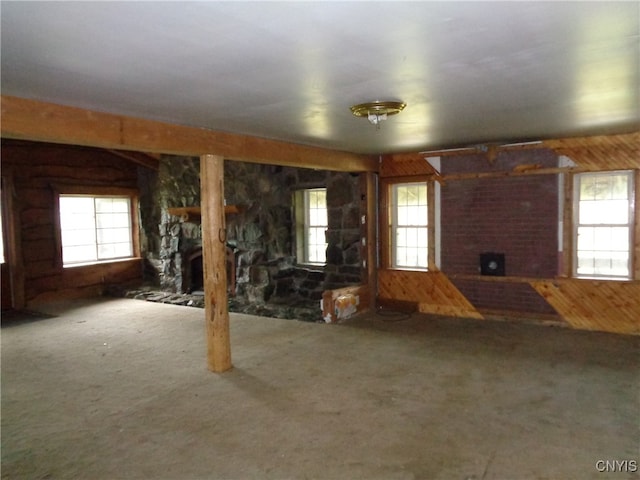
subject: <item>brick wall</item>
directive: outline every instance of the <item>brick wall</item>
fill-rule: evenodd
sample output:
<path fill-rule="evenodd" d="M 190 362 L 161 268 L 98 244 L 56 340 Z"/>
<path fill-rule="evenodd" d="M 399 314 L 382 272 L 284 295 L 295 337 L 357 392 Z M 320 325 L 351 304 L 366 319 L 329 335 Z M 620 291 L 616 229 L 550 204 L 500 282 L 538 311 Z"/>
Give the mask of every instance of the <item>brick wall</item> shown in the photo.
<path fill-rule="evenodd" d="M 466 179 L 450 181 L 442 188 L 441 207 L 442 229 L 442 269 L 447 275 L 464 274 L 479 274 L 479 255 L 484 252 L 505 253 L 506 276 L 552 278 L 557 274 L 558 224 L 558 181 L 556 175 L 532 175 L 530 176 Z M 480 308 L 512 310 L 543 313 L 554 312 L 529 285 L 477 280 L 454 280 L 454 283 L 473 304 Z M 537 164 L 543 167 L 557 167 L 557 156 L 547 149 L 529 151 L 501 153 L 492 166 L 484 156 L 462 156 L 442 158 L 442 174 L 448 175 L 459 173 L 500 172 L 512 170 L 516 165 Z"/>

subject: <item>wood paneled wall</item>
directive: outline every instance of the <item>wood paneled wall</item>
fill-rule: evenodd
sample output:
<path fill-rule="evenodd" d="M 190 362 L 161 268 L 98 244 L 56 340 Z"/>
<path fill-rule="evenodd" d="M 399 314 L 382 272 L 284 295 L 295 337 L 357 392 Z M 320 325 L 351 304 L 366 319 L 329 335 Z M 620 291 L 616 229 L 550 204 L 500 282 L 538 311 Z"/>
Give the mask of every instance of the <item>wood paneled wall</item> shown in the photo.
<path fill-rule="evenodd" d="M 544 146 L 552 149 L 557 153 L 571 158 L 580 168 L 591 171 L 627 169 L 640 169 L 640 131 L 628 134 L 618 135 L 583 137 L 551 140 L 544 141 Z"/>
<path fill-rule="evenodd" d="M 483 317 L 455 286 L 443 272 L 428 272 L 397 270 L 379 270 L 378 277 L 379 299 L 383 301 L 388 300 L 399 300 L 405 302 L 415 302 L 418 312 L 449 316 L 482 319 Z"/>
<path fill-rule="evenodd" d="M 110 284 L 140 283 L 142 275 L 142 261 L 138 258 L 124 261 L 69 268 L 62 268 L 58 212 L 56 206 L 56 188 L 63 186 L 68 189 L 91 188 L 137 190 L 137 164 L 103 150 L 30 142 L 2 140 L 2 176 L 9 180 L 11 191 L 3 193 L 11 195 L 11 208 L 5 221 L 12 226 L 12 236 L 7 239 L 16 253 L 9 257 L 14 301 L 14 308 L 28 307 L 53 300 L 98 295 Z"/>
<path fill-rule="evenodd" d="M 531 282 L 532 286 L 548 301 L 573 328 L 640 335 L 640 282 L 597 281 L 572 279 L 557 279 Z"/>
<path fill-rule="evenodd" d="M 570 168 L 539 168 L 535 166 L 498 172 L 458 175 L 438 175 L 426 160 L 424 154 L 397 154 L 383 157 L 380 169 L 380 179 L 402 177 L 423 177 L 427 175 L 439 180 L 445 190 L 449 183 L 475 178 L 494 178 L 525 175 L 555 175 L 567 172 L 621 170 L 634 169 L 636 173 L 636 212 L 634 264 L 634 280 L 625 282 L 588 280 L 565 278 L 514 278 L 504 277 L 501 281 L 527 283 L 557 312 L 559 317 L 571 328 L 640 335 L 640 220 L 640 131 L 629 134 L 559 139 L 540 142 L 515 148 L 498 146 L 493 149 L 493 157 L 486 159 L 492 164 L 498 154 L 504 151 L 539 149 L 553 150 L 557 155 L 564 155 L 572 159 L 578 166 Z M 378 286 L 379 302 L 391 304 L 398 302 L 413 305 L 421 312 L 483 319 L 483 314 L 455 287 L 445 273 L 390 270 L 381 269 L 378 273 Z M 478 153 L 469 148 L 467 152 L 436 152 L 431 154 L 445 157 Z M 565 218 L 565 234 L 571 230 Z M 514 318 L 518 312 L 509 312 L 509 317 Z M 386 224 L 380 224 L 380 230 L 387 228 Z M 531 316 L 522 314 L 523 318 Z"/>

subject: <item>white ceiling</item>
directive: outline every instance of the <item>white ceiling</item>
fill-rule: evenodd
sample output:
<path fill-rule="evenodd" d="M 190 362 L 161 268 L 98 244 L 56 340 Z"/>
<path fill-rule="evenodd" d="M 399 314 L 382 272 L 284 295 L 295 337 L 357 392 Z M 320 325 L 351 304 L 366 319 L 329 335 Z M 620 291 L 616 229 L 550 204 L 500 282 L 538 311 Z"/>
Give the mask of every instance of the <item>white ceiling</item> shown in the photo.
<path fill-rule="evenodd" d="M 41 100 L 100 111 L 362 153 L 417 151 L 490 142 L 513 142 L 566 136 L 627 132 L 640 128 L 640 2 L 101 2 L 59 2 L 1 1 L 1 94 Z M 349 112 L 350 105 L 373 100 L 400 100 L 408 103 L 404 112 L 382 123 L 380 130 Z"/>

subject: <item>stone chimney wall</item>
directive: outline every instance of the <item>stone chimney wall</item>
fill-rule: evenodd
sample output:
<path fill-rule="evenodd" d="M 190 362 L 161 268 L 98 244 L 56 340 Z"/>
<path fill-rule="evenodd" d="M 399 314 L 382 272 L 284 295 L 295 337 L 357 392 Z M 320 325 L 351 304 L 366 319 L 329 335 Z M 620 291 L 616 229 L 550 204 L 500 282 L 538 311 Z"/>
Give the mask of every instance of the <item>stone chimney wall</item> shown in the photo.
<path fill-rule="evenodd" d="M 225 161 L 225 200 L 227 205 L 237 205 L 241 212 L 227 215 L 227 244 L 235 250 L 236 272 L 236 289 L 233 293 L 235 304 L 250 303 L 261 304 L 273 301 L 319 300 L 324 290 L 360 283 L 360 235 L 359 222 L 358 175 L 344 173 Z M 167 292 L 186 293 L 185 263 L 193 251 L 201 246 L 203 232 L 198 220 L 183 221 L 180 217 L 169 214 L 168 207 L 200 206 L 199 159 L 192 157 L 164 156 L 157 174 L 146 173 L 140 176 L 142 248 L 146 266 L 145 281 Z M 311 267 L 298 265 L 295 256 L 295 230 L 292 200 L 296 189 L 326 187 L 329 221 L 327 233 L 327 266 Z"/>

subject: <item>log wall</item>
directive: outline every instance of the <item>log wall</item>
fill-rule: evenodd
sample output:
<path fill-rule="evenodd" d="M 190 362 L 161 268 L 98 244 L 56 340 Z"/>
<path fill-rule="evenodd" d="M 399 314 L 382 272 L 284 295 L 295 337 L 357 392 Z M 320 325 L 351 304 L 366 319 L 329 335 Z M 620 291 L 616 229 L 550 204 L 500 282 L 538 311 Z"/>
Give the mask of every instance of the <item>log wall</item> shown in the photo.
<path fill-rule="evenodd" d="M 97 188 L 137 190 L 137 165 L 105 150 L 40 143 L 2 140 L 2 176 L 7 178 L 12 190 L 5 193 L 11 196 L 11 207 L 6 222 L 14 227 L 16 233 L 9 241 L 19 241 L 16 257 L 10 258 L 14 298 L 21 299 L 15 308 L 28 307 L 52 300 L 99 295 L 108 285 L 140 282 L 142 269 L 140 258 L 121 261 L 69 268 L 62 267 L 55 189 L 63 184 L 72 188 Z"/>

